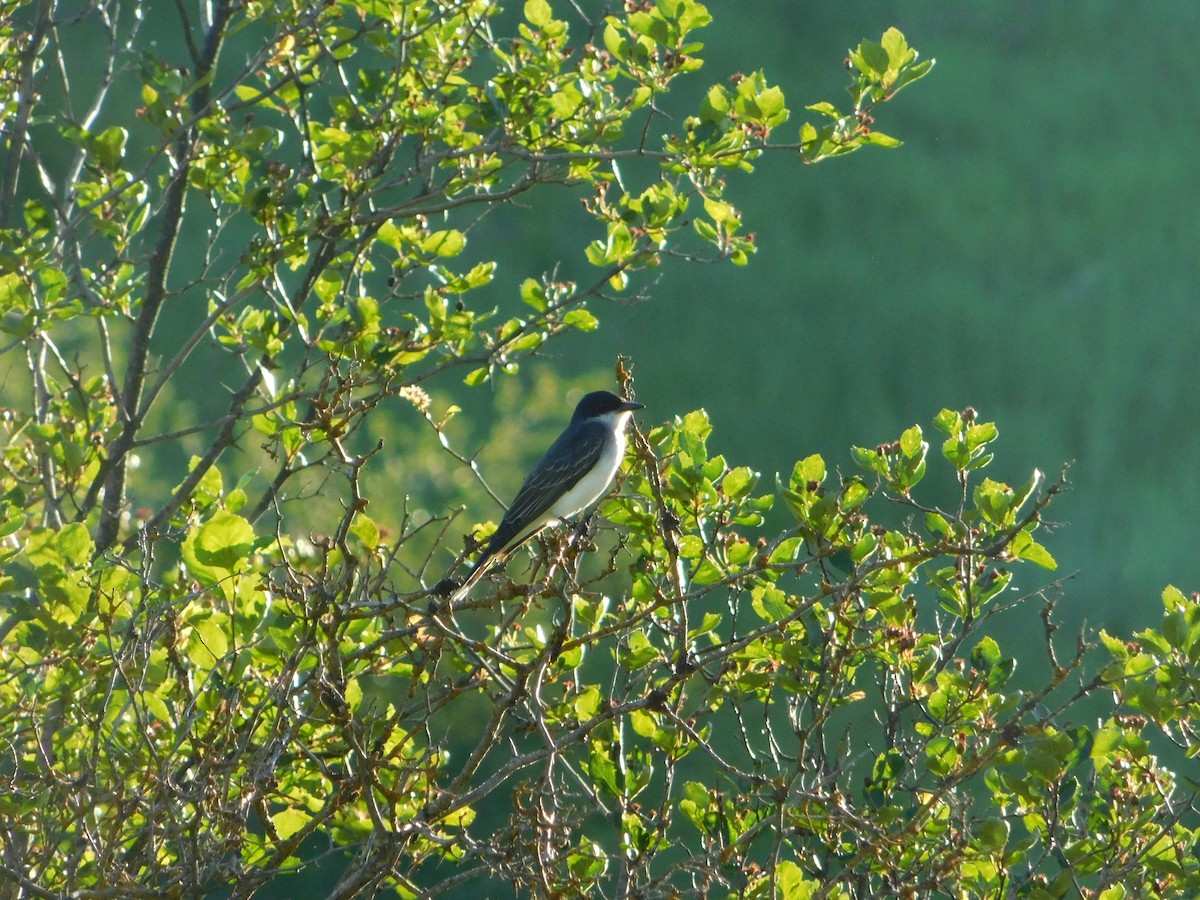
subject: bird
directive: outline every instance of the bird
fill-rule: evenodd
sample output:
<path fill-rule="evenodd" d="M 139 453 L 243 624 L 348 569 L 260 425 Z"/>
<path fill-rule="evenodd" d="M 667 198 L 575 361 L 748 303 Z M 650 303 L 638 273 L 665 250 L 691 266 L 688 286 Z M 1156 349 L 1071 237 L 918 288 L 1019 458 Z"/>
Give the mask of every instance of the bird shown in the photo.
<path fill-rule="evenodd" d="M 634 411 L 645 408 L 644 404 L 622 398 L 607 390 L 587 393 L 577 404 L 569 424 L 528 475 L 490 540 L 453 595 L 455 601 L 464 598 L 492 562 L 503 560 L 517 547 L 550 525 L 568 519 L 589 508 L 608 491 L 624 456 L 626 442 L 625 429 Z"/>

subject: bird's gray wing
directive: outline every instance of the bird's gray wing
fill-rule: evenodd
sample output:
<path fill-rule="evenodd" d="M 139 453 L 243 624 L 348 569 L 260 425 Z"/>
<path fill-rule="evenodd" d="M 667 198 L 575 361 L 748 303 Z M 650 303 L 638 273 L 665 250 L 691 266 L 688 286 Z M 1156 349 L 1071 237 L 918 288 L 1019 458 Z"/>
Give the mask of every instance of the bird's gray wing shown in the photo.
<path fill-rule="evenodd" d="M 601 456 L 610 431 L 599 422 L 589 422 L 569 429 L 551 447 L 525 480 L 489 543 L 485 556 L 504 550 L 511 549 L 510 544 L 522 536 L 522 532 L 544 515 L 556 501 L 594 467 Z"/>

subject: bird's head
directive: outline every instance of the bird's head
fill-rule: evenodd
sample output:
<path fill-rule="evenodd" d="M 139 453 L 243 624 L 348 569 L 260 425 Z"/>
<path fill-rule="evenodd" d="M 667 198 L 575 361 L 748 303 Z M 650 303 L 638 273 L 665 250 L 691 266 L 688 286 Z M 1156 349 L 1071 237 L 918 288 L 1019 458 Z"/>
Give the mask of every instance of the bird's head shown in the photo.
<path fill-rule="evenodd" d="M 572 418 L 572 423 L 576 423 L 590 419 L 602 419 L 644 408 L 644 404 L 625 400 L 613 393 L 606 391 L 595 391 L 584 396 L 577 405 Z"/>

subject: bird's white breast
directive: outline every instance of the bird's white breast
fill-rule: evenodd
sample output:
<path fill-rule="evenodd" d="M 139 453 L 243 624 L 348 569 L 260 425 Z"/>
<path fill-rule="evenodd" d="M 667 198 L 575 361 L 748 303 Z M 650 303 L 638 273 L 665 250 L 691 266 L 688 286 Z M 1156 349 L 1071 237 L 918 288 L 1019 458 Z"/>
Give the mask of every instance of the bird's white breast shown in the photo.
<path fill-rule="evenodd" d="M 623 411 L 606 414 L 603 418 L 611 421 L 613 428 L 611 439 L 607 439 L 598 461 L 591 470 L 553 504 L 549 511 L 553 518 L 571 518 L 597 501 L 608 490 L 623 459 L 626 445 L 625 427 L 632 412 Z"/>

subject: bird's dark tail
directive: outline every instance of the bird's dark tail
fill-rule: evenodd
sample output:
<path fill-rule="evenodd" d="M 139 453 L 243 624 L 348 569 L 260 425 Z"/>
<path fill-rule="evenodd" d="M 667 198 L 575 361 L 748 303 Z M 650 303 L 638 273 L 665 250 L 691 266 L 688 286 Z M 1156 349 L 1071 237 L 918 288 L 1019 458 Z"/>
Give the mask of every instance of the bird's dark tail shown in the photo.
<path fill-rule="evenodd" d="M 465 599 L 471 589 L 478 581 L 486 571 L 487 567 L 498 560 L 497 555 L 489 549 L 484 551 L 468 572 L 461 584 L 455 589 L 450 598 L 453 603 Z"/>
<path fill-rule="evenodd" d="M 541 528 L 534 529 L 529 534 L 521 536 L 518 528 L 513 527 L 512 523 L 506 520 L 501 522 L 477 560 L 468 572 L 462 583 L 451 596 L 452 601 L 462 600 L 491 564 L 502 561 L 515 549 L 541 530 Z"/>

